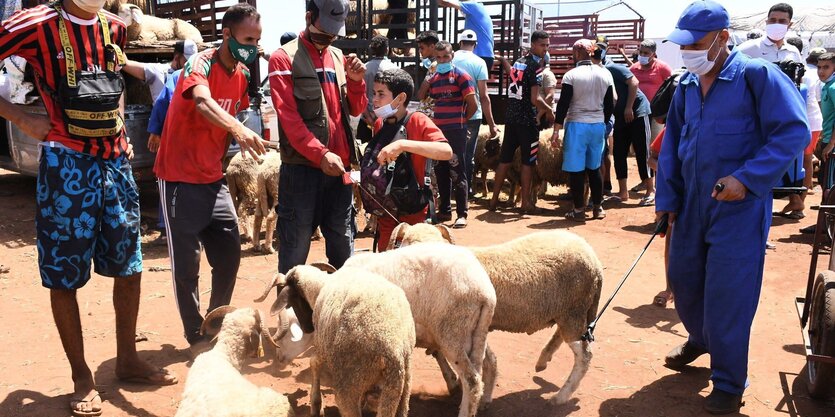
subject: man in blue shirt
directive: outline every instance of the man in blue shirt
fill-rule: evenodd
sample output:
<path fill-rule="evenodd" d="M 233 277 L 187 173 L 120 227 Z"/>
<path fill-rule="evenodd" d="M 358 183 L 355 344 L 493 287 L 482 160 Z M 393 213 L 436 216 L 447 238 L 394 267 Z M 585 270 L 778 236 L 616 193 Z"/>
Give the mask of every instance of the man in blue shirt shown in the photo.
<path fill-rule="evenodd" d="M 451 7 L 456 9 L 464 15 L 465 20 L 464 25 L 464 29 L 472 30 L 476 35 L 479 41 L 474 50 L 474 53 L 485 61 L 488 71 L 492 68 L 494 61 L 494 51 L 493 22 L 484 5 L 477 1 L 439 0 L 438 4 L 443 7 Z"/>
<path fill-rule="evenodd" d="M 772 190 L 795 158 L 809 142 L 810 133 L 805 114 L 805 105 L 797 89 L 778 67 L 727 49 L 730 23 L 726 8 L 710 0 L 691 3 L 679 19 L 676 29 L 666 39 L 680 45 L 682 58 L 688 70 L 682 77 L 667 118 L 667 128 L 658 164 L 656 218 L 668 215 L 676 230 L 671 236 L 667 276 L 675 297 L 676 309 L 689 335 L 687 342 L 673 350 L 664 360 L 669 368 L 680 369 L 705 353 L 710 353 L 713 388 L 703 405 L 710 414 L 738 413 L 747 383 L 748 350 L 751 326 L 757 306 L 762 281 L 766 239 L 771 220 Z"/>

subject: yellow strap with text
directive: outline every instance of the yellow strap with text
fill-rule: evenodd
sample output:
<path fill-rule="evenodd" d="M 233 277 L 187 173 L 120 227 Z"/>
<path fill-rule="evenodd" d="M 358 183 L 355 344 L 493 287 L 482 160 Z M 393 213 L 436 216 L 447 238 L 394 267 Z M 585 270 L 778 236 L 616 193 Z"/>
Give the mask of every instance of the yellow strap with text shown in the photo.
<path fill-rule="evenodd" d="M 121 118 L 117 118 L 117 123 L 116 127 L 112 128 L 90 129 L 85 128 L 70 124 L 67 125 L 68 131 L 71 134 L 79 136 L 90 137 L 106 137 L 113 136 L 120 133 L 123 127 L 123 123 Z"/>

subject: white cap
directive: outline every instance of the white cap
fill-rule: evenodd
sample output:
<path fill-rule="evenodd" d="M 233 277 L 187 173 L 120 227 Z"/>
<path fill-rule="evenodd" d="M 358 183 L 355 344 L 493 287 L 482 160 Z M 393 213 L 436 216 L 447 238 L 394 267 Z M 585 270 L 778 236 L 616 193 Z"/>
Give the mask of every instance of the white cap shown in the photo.
<path fill-rule="evenodd" d="M 186 59 L 188 60 L 190 57 L 198 52 L 198 50 L 197 46 L 195 42 L 189 39 L 185 39 L 183 47 L 184 51 L 183 52 Z"/>
<path fill-rule="evenodd" d="M 460 37 L 459 36 L 459 41 L 477 42 L 477 36 L 476 34 L 473 30 L 467 29 L 463 31 L 462 30 Z"/>

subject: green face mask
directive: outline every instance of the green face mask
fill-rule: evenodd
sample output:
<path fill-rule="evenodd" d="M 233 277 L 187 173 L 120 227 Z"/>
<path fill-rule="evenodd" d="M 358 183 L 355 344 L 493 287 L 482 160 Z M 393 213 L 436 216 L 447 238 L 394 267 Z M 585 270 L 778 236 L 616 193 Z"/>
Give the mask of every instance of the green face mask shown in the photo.
<path fill-rule="evenodd" d="M 253 63 L 257 57 L 257 46 L 240 44 L 233 35 L 228 39 L 229 49 L 234 59 L 246 65 Z"/>

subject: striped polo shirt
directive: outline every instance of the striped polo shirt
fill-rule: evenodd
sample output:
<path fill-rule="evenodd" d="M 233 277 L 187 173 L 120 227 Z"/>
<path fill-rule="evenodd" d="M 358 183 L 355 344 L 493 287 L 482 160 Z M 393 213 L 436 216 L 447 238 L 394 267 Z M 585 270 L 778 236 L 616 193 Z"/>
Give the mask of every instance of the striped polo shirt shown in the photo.
<path fill-rule="evenodd" d="M 458 68 L 453 66 L 452 70 L 445 74 L 437 72 L 430 78 L 430 89 L 429 94 L 435 101 L 433 121 L 440 129 L 446 129 L 465 128 L 465 115 L 464 98 L 475 93 L 475 84 L 471 77 L 464 71 Z"/>

